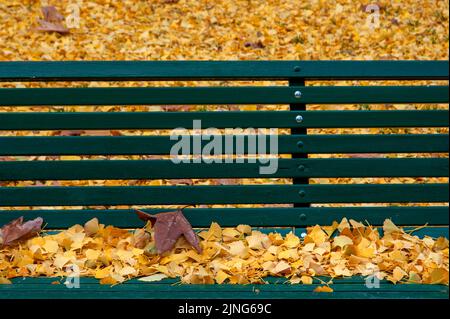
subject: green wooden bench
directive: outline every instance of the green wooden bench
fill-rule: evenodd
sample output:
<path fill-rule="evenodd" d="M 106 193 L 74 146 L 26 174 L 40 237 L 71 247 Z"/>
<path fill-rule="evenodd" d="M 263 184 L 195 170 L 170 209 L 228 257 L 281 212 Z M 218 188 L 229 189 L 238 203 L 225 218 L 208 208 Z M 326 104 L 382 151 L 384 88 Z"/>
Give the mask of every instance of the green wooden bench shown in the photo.
<path fill-rule="evenodd" d="M 345 217 L 380 225 L 385 218 L 391 218 L 399 225 L 429 225 L 416 234 L 448 237 L 448 183 L 369 184 L 308 184 L 309 178 L 370 177 L 449 177 L 448 157 L 437 157 L 435 153 L 449 153 L 448 134 L 400 134 L 307 134 L 307 128 L 371 128 L 448 127 L 448 110 L 395 110 L 385 111 L 363 110 L 346 111 L 342 110 L 307 111 L 306 104 L 413 104 L 450 102 L 448 86 L 431 85 L 411 86 L 409 80 L 448 80 L 448 61 L 347 61 L 125 62 L 0 62 L 0 81 L 167 81 L 206 80 L 223 81 L 213 87 L 185 87 L 57 88 L 0 88 L 0 107 L 4 110 L 11 106 L 116 105 L 146 105 L 283 104 L 291 106 L 285 111 L 151 112 L 0 112 L 0 131 L 91 130 L 120 130 L 192 128 L 193 120 L 201 120 L 203 128 L 268 128 L 291 129 L 291 134 L 279 135 L 279 154 L 293 154 L 279 161 L 279 169 L 270 178 L 292 178 L 292 185 L 260 185 L 84 187 L 40 186 L 0 187 L 0 225 L 22 215 L 27 219 L 42 216 L 48 224 L 47 229 L 63 228 L 98 217 L 102 223 L 131 228 L 143 225 L 129 209 L 98 209 L 98 206 L 132 205 L 293 204 L 293 207 L 229 208 L 188 208 L 184 213 L 194 227 L 208 227 L 213 220 L 224 226 L 235 226 L 242 223 L 258 227 L 281 227 L 282 233 L 293 229 L 300 236 L 305 230 L 305 226 L 317 224 L 325 225 Z M 168 155 L 175 141 L 166 136 L 6 136 L 0 136 L 0 181 L 43 180 L 168 179 L 193 178 L 268 178 L 259 171 L 260 163 L 172 163 L 169 159 L 133 160 L 16 160 L 12 156 L 104 155 Z M 51 285 L 52 278 L 15 279 L 13 285 L 0 285 L 0 298 L 403 298 L 448 298 L 448 287 L 440 285 L 394 285 L 383 281 L 378 289 L 367 289 L 362 278 L 335 280 L 333 293 L 312 293 L 314 286 L 281 284 L 281 279 L 269 279 L 267 285 L 173 285 L 174 280 L 145 283 L 134 280 L 112 287 L 100 285 L 92 278 L 82 278 L 80 289 L 69 289 L 62 285 Z M 310 80 L 403 80 L 402 86 L 304 86 Z M 348 158 L 308 158 L 308 154 L 344 154 L 349 153 L 432 153 L 427 157 L 398 158 L 363 156 Z M 327 203 L 440 203 L 432 206 L 405 205 L 336 207 L 311 205 Z M 284 81 L 276 86 L 230 86 L 237 80 Z M 29 210 L 33 206 L 81 206 L 86 209 L 68 210 Z M 27 207 L 13 212 L 7 207 Z M 152 213 L 163 211 L 155 208 L 147 210 Z"/>

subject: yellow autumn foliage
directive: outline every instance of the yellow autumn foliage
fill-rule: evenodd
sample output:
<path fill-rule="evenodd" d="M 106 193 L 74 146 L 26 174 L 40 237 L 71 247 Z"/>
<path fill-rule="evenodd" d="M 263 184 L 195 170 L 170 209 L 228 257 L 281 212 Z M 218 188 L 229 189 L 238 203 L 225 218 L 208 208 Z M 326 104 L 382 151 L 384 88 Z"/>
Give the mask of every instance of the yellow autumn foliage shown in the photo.
<path fill-rule="evenodd" d="M 335 278 L 359 275 L 371 276 L 397 283 L 449 284 L 449 241 L 445 238 L 418 237 L 406 232 L 389 221 L 385 222 L 382 237 L 377 228 L 353 223 L 358 228 L 353 228 L 344 219 L 341 223 L 349 226 L 328 235 L 316 237 L 321 241 L 307 243 L 307 238 L 315 238 L 314 233 L 321 231 L 321 227 L 317 225 L 308 229 L 306 237 L 302 240 L 292 232 L 285 235 L 275 232 L 264 234 L 258 231 L 247 232 L 241 236 L 228 236 L 247 228 L 241 225 L 236 228 L 223 229 L 215 222 L 203 234 L 201 244 L 203 251 L 200 255 L 188 245 L 184 238 L 180 238 L 172 250 L 161 255 L 156 254 L 152 239 L 153 229 L 147 227 L 145 231 L 149 234 L 143 249 L 137 248 L 138 233 L 99 224 L 97 232 L 87 235 L 86 231 L 95 221 L 87 222 L 88 228 L 77 225 L 56 234 L 48 234 L 30 239 L 17 246 L 3 248 L 0 252 L 0 283 L 9 283 L 11 278 L 45 276 L 56 277 L 72 275 L 73 265 L 77 265 L 81 276 L 94 277 L 104 284 L 114 284 L 142 276 L 144 281 L 160 280 L 167 277 L 178 278 L 184 283 L 192 284 L 233 283 L 263 283 L 266 276 L 284 277 L 294 284 L 311 284 L 314 276 L 326 276 Z"/>

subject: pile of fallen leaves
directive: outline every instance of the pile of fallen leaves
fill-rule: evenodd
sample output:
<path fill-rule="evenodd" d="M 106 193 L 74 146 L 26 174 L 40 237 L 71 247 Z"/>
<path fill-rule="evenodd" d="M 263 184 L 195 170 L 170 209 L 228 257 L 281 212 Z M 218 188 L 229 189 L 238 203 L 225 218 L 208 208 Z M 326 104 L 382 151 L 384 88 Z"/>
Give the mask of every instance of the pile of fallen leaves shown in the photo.
<path fill-rule="evenodd" d="M 155 226 L 149 221 L 144 228 L 133 231 L 100 224 L 96 218 L 83 225 L 77 225 L 55 234 L 42 234 L 13 245 L 4 246 L 0 253 L 0 283 L 10 283 L 9 279 L 24 276 L 64 277 L 72 274 L 73 265 L 78 266 L 81 276 L 95 277 L 103 284 L 114 284 L 138 277 L 148 281 L 179 277 L 182 283 L 197 284 L 229 283 L 234 284 L 264 283 L 263 278 L 269 276 L 286 277 L 292 283 L 311 284 L 315 276 L 342 277 L 358 275 L 366 276 L 370 275 L 396 283 L 449 284 L 449 240 L 442 237 L 435 239 L 426 236 L 422 239 L 398 227 L 388 219 L 383 223 L 382 236 L 377 228 L 344 218 L 340 223 L 335 222 L 330 226 L 316 226 L 307 228 L 306 236 L 302 239 L 291 232 L 284 236 L 276 232 L 266 234 L 247 225 L 240 225 L 234 228 L 222 228 L 216 223 L 212 223 L 209 229 L 199 232 L 201 253 L 194 249 L 182 235 L 173 248 L 160 254 L 155 244 Z"/>

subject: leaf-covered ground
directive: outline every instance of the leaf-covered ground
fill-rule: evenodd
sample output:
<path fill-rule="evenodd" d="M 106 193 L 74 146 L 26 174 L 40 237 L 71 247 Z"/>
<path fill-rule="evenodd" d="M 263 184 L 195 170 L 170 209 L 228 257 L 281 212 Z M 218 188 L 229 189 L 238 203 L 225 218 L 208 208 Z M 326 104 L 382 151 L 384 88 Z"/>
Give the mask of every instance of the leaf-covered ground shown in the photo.
<path fill-rule="evenodd" d="M 106 0 L 44 0 L 3 0 L 0 4 L 0 14 L 2 25 L 0 32 L 0 60 L 169 60 L 192 59 L 198 60 L 219 59 L 397 59 L 448 59 L 448 1 L 419 0 L 391 1 L 384 0 L 376 2 L 380 9 L 379 27 L 372 30 L 365 25 L 369 15 L 365 10 L 370 1 L 352 0 L 329 1 L 325 0 L 270 0 L 266 1 L 248 0 L 219 0 L 215 1 L 199 0 L 157 0 L 153 1 L 137 0 L 110 1 Z M 73 13 L 73 5 L 78 5 L 81 10 L 79 28 L 72 28 L 69 36 L 32 31 L 41 15 L 40 8 L 44 4 L 54 5 L 62 14 L 67 16 Z"/>

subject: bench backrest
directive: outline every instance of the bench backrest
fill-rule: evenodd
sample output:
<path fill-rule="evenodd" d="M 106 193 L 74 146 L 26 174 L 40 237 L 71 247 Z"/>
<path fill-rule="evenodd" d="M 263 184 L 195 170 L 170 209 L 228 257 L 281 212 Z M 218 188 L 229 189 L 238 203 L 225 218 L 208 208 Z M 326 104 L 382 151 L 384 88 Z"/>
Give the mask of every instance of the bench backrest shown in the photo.
<path fill-rule="evenodd" d="M 397 224 L 412 225 L 448 225 L 448 183 L 403 183 L 309 184 L 309 178 L 426 177 L 449 177 L 448 158 L 439 153 L 448 153 L 448 110 L 330 110 L 316 111 L 306 110 L 306 104 L 402 104 L 449 103 L 449 85 L 409 85 L 408 80 L 448 80 L 448 61 L 336 61 L 134 62 L 0 62 L 0 81 L 188 81 L 193 80 L 226 81 L 212 87 L 83 87 L 59 88 L 0 88 L 0 162 L 0 181 L 87 180 L 196 179 L 281 178 L 293 179 L 291 183 L 282 185 L 268 181 L 263 185 L 98 186 L 0 186 L 0 225 L 22 215 L 28 218 L 44 216 L 49 228 L 67 227 L 98 216 L 102 223 L 125 227 L 134 227 L 142 225 L 130 209 L 106 209 L 111 205 L 174 205 L 267 204 L 256 208 L 187 208 L 184 213 L 194 226 L 203 227 L 215 220 L 224 226 L 244 223 L 256 226 L 301 226 L 319 223 L 324 224 L 346 217 L 378 224 L 390 216 Z M 128 130 L 193 128 L 193 120 L 201 120 L 202 128 L 267 128 L 290 129 L 290 133 L 278 135 L 278 153 L 293 155 L 279 159 L 278 170 L 272 175 L 261 174 L 261 163 L 174 163 L 169 159 L 125 160 L 53 160 L 52 155 L 168 155 L 177 141 L 165 135 L 121 136 L 41 136 L 4 135 L 8 131 L 83 130 Z M 122 112 L 41 112 L 37 106 L 90 105 L 196 105 L 200 104 L 288 104 L 290 109 L 283 111 Z M 415 134 L 406 132 L 401 134 L 307 134 L 309 128 L 384 128 L 441 127 L 443 133 Z M 310 80 L 404 80 L 401 86 L 338 85 L 304 86 Z M 432 153 L 425 157 L 374 157 L 363 153 Z M 281 81 L 274 85 L 240 86 L 227 81 Z M 360 153 L 350 158 L 319 158 L 309 155 Z M 318 207 L 313 204 L 361 203 L 361 207 Z M 10 106 L 33 106 L 33 112 L 6 112 Z M 375 207 L 370 203 L 398 203 L 387 207 Z M 77 206 L 77 210 L 50 209 L 52 207 Z M 292 207 L 269 207 L 274 204 L 293 204 Z M 44 156 L 31 161 L 19 156 Z M 244 151 L 254 152 L 247 139 Z M 34 206 L 45 206 L 49 209 L 30 210 Z M 421 203 L 440 203 L 425 208 Z M 202 147 L 210 141 L 202 140 Z M 418 203 L 406 206 L 401 203 Z"/>

